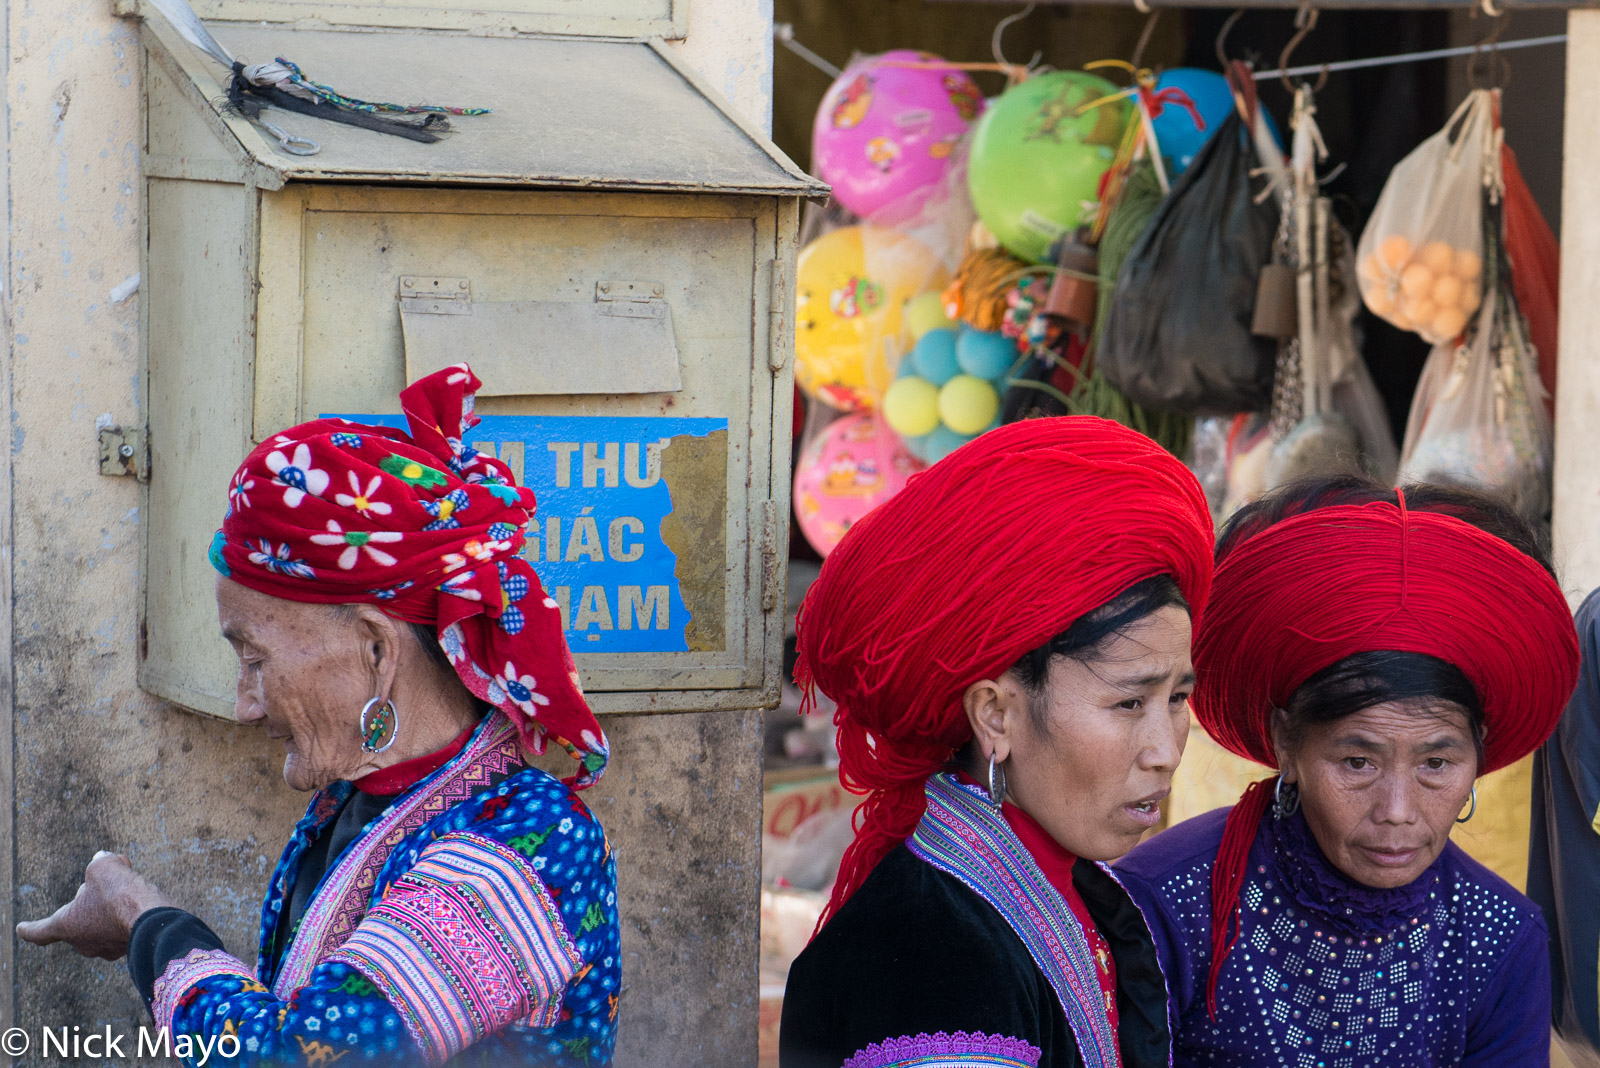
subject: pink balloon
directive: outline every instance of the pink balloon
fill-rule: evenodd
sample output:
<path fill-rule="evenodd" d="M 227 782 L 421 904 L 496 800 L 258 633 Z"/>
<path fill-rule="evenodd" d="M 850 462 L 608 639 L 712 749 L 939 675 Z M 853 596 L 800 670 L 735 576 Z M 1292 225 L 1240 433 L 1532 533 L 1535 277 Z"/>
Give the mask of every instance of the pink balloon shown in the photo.
<path fill-rule="evenodd" d="M 944 63 L 941 58 L 925 52 L 897 50 L 853 62 L 828 90 L 817 113 L 813 136 L 813 160 L 820 178 L 832 185 L 835 198 L 854 214 L 877 221 L 902 221 L 913 215 L 947 170 L 955 145 L 984 107 L 984 98 L 971 77 L 955 67 L 920 68 L 892 65 L 897 62 Z"/>
<path fill-rule="evenodd" d="M 855 522 L 900 490 L 911 475 L 923 468 L 904 448 L 897 437 L 871 413 L 853 413 L 828 424 L 802 453 L 795 474 L 794 505 L 801 532 L 816 551 L 825 558 Z"/>

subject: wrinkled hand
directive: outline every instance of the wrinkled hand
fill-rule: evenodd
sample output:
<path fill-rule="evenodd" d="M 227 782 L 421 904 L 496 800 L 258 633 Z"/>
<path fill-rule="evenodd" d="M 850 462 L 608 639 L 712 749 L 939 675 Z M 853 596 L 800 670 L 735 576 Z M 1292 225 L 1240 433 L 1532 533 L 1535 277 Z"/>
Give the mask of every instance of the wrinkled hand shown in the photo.
<path fill-rule="evenodd" d="M 126 955 L 131 928 L 143 911 L 171 904 L 165 895 L 136 872 L 127 857 L 102 851 L 96 854 L 86 869 L 83 882 L 74 898 L 46 919 L 17 923 L 16 932 L 23 940 L 42 946 L 64 941 L 84 956 L 116 961 Z"/>

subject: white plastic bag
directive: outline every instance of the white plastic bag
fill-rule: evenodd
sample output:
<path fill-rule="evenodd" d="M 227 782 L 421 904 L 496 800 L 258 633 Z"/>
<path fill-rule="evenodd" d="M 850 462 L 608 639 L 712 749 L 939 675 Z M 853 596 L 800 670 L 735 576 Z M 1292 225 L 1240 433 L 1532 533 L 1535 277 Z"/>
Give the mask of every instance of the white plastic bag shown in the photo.
<path fill-rule="evenodd" d="M 1457 339 L 1482 303 L 1483 244 L 1482 217 L 1484 189 L 1497 187 L 1498 136 L 1494 120 L 1495 100 L 1492 90 L 1473 90 L 1444 127 L 1401 161 L 1391 173 L 1359 244 L 1358 259 L 1362 296 L 1369 310 L 1401 329 L 1412 330 L 1436 345 Z"/>
<path fill-rule="evenodd" d="M 1538 373 L 1536 356 L 1514 302 L 1498 292 L 1481 309 L 1474 333 L 1463 343 L 1436 346 L 1425 365 L 1410 414 L 1399 474 L 1399 484 L 1424 481 L 1466 483 L 1504 494 L 1515 508 L 1532 519 L 1542 518 L 1550 508 L 1553 432 Z"/>

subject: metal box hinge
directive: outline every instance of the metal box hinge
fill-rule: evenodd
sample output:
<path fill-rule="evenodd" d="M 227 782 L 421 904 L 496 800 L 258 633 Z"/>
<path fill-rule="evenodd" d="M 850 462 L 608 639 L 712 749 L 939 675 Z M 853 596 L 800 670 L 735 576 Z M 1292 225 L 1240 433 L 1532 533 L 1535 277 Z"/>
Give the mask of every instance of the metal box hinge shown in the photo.
<path fill-rule="evenodd" d="M 99 447 L 99 469 L 102 476 L 134 476 L 141 482 L 149 482 L 149 456 L 145 432 L 141 429 L 112 426 L 100 428 L 98 433 Z"/>
<path fill-rule="evenodd" d="M 606 315 L 658 319 L 664 317 L 667 311 L 665 300 L 665 285 L 660 282 L 619 280 L 603 280 L 596 283 L 595 301 Z"/>
<path fill-rule="evenodd" d="M 788 293 L 787 274 L 784 261 L 774 259 L 771 266 L 770 312 L 771 320 L 769 335 L 769 369 L 775 374 L 781 372 L 787 363 L 792 342 L 784 328 L 793 309 L 792 299 Z"/>
<path fill-rule="evenodd" d="M 779 555 L 777 542 L 779 526 L 778 506 L 776 501 L 770 499 L 762 501 L 762 530 L 761 541 L 762 563 L 762 608 L 764 613 L 770 613 L 777 608 L 780 594 Z"/>
<path fill-rule="evenodd" d="M 401 276 L 400 281 L 399 296 L 403 309 L 418 313 L 452 315 L 472 315 L 472 300 L 470 280 L 463 278 L 455 278 L 424 276 Z"/>

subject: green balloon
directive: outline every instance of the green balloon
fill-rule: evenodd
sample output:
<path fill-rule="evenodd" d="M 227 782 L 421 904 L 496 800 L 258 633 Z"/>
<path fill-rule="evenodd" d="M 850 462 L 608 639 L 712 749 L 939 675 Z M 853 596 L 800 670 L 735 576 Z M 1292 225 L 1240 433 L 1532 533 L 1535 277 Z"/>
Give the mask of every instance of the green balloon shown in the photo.
<path fill-rule="evenodd" d="M 1134 109 L 1126 98 L 1078 113 L 1083 105 L 1118 92 L 1117 88 L 1099 76 L 1077 71 L 1058 71 L 1033 78 L 1007 91 L 990 105 L 975 129 L 968 166 L 968 181 L 973 205 L 980 219 L 1011 253 L 1033 262 L 1043 262 L 1052 243 L 1091 221 L 1098 206 L 1100 182 L 1114 158 Z"/>

